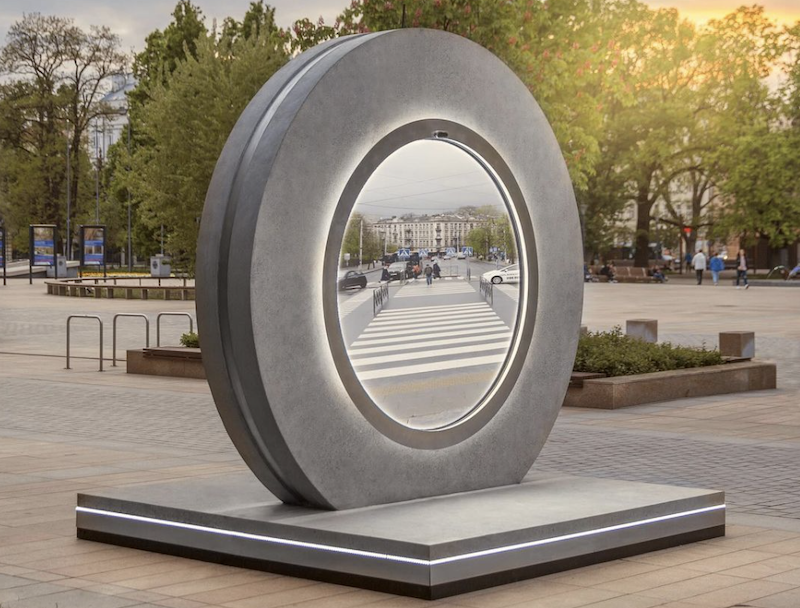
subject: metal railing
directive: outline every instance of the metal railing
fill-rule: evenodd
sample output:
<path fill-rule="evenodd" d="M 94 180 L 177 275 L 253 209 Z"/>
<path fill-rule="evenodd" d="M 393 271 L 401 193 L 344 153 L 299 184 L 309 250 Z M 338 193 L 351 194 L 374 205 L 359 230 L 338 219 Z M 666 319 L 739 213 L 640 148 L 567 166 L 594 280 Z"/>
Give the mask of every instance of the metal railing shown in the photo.
<path fill-rule="evenodd" d="M 179 316 L 188 317 L 189 321 L 190 333 L 194 333 L 194 321 L 192 317 L 189 313 L 181 312 L 162 312 L 157 315 L 156 328 L 157 332 L 156 341 L 156 346 L 160 347 L 161 334 L 160 329 L 160 324 L 162 316 Z"/>
<path fill-rule="evenodd" d="M 381 286 L 373 290 L 373 315 L 375 316 L 384 306 L 388 302 L 389 296 L 389 291 L 388 284 L 382 284 Z"/>
<path fill-rule="evenodd" d="M 72 319 L 76 318 L 93 319 L 97 320 L 99 324 L 99 371 L 103 372 L 103 321 L 98 315 L 71 315 L 67 317 L 66 332 L 66 369 L 70 369 L 70 326 Z"/>
<path fill-rule="evenodd" d="M 487 279 L 481 278 L 479 288 L 481 294 L 486 302 L 491 306 L 493 306 L 493 283 Z"/>
<path fill-rule="evenodd" d="M 116 366 L 117 327 L 117 319 L 120 317 L 126 317 L 143 318 L 145 321 L 146 336 L 145 334 L 145 347 L 149 348 L 149 339 L 150 333 L 149 328 L 150 326 L 149 319 L 145 314 L 137 313 L 118 313 L 113 316 L 112 331 L 112 366 Z"/>

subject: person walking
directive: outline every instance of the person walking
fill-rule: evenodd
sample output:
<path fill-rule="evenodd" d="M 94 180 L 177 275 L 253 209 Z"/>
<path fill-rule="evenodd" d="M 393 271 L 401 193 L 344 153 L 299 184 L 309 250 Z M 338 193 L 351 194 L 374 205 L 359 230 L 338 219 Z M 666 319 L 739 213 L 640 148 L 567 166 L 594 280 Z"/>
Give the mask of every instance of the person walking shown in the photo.
<path fill-rule="evenodd" d="M 702 250 L 699 250 L 692 259 L 691 263 L 695 270 L 697 279 L 697 285 L 702 285 L 703 274 L 706 269 L 707 263 L 707 259 L 705 255 Z"/>
<path fill-rule="evenodd" d="M 433 270 L 430 265 L 426 264 L 424 271 L 425 276 L 427 285 L 430 286 L 432 285 L 433 271 Z"/>
<path fill-rule="evenodd" d="M 713 282 L 714 286 L 718 286 L 720 273 L 724 268 L 724 261 L 721 256 L 717 253 L 711 258 L 710 263 L 710 268 L 712 275 Z"/>
<path fill-rule="evenodd" d="M 747 276 L 747 261 L 745 251 L 744 249 L 740 249 L 736 262 L 737 273 L 736 284 L 736 289 L 740 289 L 740 280 L 743 281 L 745 289 L 749 289 L 749 284 Z"/>
<path fill-rule="evenodd" d="M 442 278 L 441 277 L 441 269 L 438 263 L 438 261 L 434 260 L 433 267 L 433 278 L 438 279 Z"/>
<path fill-rule="evenodd" d="M 387 267 L 385 265 L 382 270 L 380 281 L 381 282 L 390 282 L 391 278 Z"/>

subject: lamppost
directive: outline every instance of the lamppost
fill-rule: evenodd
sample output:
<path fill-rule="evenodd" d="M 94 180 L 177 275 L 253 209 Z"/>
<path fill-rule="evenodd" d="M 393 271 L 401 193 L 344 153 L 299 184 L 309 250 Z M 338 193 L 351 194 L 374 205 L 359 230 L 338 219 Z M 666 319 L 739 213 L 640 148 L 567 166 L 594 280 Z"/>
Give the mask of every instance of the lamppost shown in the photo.
<path fill-rule="evenodd" d="M 67 260 L 71 262 L 71 180 L 71 143 L 69 138 L 69 134 L 67 134 L 67 167 L 66 176 L 67 202 L 66 227 Z M 57 266 L 57 258 L 55 262 Z"/>
<path fill-rule="evenodd" d="M 130 184 L 131 164 L 131 117 L 128 108 L 121 108 L 119 112 L 120 116 L 125 116 L 127 119 L 127 151 L 128 155 L 127 166 L 128 177 L 127 192 L 127 248 L 126 252 L 128 271 L 133 271 L 132 235 L 132 209 Z"/>

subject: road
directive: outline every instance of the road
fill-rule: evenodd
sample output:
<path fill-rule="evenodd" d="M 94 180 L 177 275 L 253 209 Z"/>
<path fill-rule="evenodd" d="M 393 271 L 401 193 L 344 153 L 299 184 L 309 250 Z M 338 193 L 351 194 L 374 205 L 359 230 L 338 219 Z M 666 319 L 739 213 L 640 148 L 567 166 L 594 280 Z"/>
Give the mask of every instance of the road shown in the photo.
<path fill-rule="evenodd" d="M 377 315 L 373 314 L 372 295 L 378 274 L 371 275 L 367 289 L 339 293 L 340 320 L 346 345 L 356 373 L 373 400 L 389 415 L 400 422 L 416 428 L 435 428 L 456 421 L 477 405 L 494 380 L 505 358 L 515 325 L 518 296 L 518 285 L 502 285 L 495 288 L 493 305 L 488 304 L 479 291 L 479 275 L 495 266 L 474 261 L 453 260 L 441 263 L 443 276 L 428 287 L 424 278 L 401 283 L 390 283 L 388 304 Z M 471 281 L 467 280 L 467 267 L 471 270 Z"/>

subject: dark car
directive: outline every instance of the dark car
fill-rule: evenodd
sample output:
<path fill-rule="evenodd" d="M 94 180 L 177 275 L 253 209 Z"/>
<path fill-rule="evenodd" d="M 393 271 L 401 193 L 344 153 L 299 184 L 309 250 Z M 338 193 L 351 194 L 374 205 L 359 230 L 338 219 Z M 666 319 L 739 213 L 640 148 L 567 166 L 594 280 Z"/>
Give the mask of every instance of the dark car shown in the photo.
<path fill-rule="evenodd" d="M 413 273 L 412 268 L 409 262 L 398 261 L 390 265 L 388 269 L 390 280 L 401 280 L 411 278 L 413 277 Z"/>
<path fill-rule="evenodd" d="M 352 288 L 359 288 L 363 289 L 367 287 L 367 278 L 363 273 L 351 270 L 349 271 L 343 276 L 338 279 L 338 290 L 344 290 Z"/>

